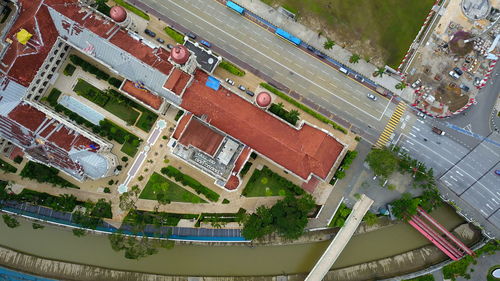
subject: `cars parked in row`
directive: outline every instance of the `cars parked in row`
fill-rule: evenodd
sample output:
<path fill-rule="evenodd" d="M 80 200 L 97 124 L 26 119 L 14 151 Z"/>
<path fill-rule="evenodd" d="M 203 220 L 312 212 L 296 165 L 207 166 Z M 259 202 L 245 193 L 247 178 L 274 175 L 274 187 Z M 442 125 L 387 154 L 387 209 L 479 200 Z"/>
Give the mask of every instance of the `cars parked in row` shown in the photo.
<path fill-rule="evenodd" d="M 160 38 L 155 39 L 160 43 L 162 44 L 165 43 L 164 39 Z"/>
<path fill-rule="evenodd" d="M 144 33 L 152 37 L 156 37 L 156 33 L 148 29 L 146 29 L 145 28 Z"/>
<path fill-rule="evenodd" d="M 235 82 L 234 84 L 234 81 L 228 78 L 225 79 L 225 80 L 227 84 L 232 85 L 230 86 L 234 86 Z"/>
<path fill-rule="evenodd" d="M 360 75 L 359 74 L 355 74 L 354 77 L 355 79 L 362 83 L 365 81 L 364 78 Z"/>
<path fill-rule="evenodd" d="M 242 85 L 240 85 L 239 84 L 238 89 L 242 91 L 246 91 L 246 87 Z"/>

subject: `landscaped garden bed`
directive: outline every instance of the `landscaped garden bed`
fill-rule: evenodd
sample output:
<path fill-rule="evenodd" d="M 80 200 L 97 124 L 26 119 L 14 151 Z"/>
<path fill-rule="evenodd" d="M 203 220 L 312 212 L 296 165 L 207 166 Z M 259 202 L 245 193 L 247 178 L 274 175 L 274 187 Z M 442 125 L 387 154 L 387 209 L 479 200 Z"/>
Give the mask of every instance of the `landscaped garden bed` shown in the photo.
<path fill-rule="evenodd" d="M 29 161 L 25 166 L 19 175 L 23 178 L 27 178 L 35 180 L 40 183 L 49 183 L 57 186 L 75 188 L 80 188 L 75 185 L 64 179 L 58 176 L 59 170 L 55 168 L 46 166 L 45 165 Z"/>
<path fill-rule="evenodd" d="M 205 203 L 207 202 L 196 195 L 188 191 L 176 183 L 164 177 L 157 173 L 153 173 L 145 187 L 138 198 L 143 199 L 156 200 L 166 202 L 177 202 L 200 203 Z"/>

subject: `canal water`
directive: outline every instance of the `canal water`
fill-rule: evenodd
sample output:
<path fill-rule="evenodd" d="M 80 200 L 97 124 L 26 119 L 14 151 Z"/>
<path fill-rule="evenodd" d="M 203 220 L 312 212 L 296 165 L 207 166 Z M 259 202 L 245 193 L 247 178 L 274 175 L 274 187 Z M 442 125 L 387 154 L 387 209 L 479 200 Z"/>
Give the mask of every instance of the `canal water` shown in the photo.
<path fill-rule="evenodd" d="M 128 260 L 123 257 L 123 252 L 115 252 L 111 249 L 107 237 L 102 235 L 89 235 L 82 237 L 75 237 L 71 231 L 59 228 L 49 227 L 39 230 L 33 230 L 30 222 L 22 220 L 20 228 L 10 229 L 0 222 L 0 245 L 22 252 L 46 258 L 99 266 L 108 268 L 131 271 L 137 271 L 170 275 L 211 276 L 273 275 L 301 273 L 309 271 L 330 242 L 322 242 L 296 245 L 274 246 L 260 246 L 252 248 L 245 246 L 211 246 L 177 245 L 171 250 L 160 249 L 159 254 L 138 260 Z M 430 243 L 408 224 L 398 224 L 355 236 L 350 241 L 333 267 L 339 268 L 366 262 L 406 252 Z M 454 228 L 464 222 L 450 207 L 442 207 L 431 214 L 448 229 Z"/>

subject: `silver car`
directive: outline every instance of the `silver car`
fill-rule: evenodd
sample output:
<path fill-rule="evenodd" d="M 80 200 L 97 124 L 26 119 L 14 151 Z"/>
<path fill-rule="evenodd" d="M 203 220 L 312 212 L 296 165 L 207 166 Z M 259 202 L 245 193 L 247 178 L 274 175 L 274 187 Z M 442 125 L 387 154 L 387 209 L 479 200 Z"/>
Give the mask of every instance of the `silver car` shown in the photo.
<path fill-rule="evenodd" d="M 367 96 L 368 98 L 374 101 L 378 100 L 376 99 L 378 98 L 374 95 L 370 93 L 368 93 Z"/>

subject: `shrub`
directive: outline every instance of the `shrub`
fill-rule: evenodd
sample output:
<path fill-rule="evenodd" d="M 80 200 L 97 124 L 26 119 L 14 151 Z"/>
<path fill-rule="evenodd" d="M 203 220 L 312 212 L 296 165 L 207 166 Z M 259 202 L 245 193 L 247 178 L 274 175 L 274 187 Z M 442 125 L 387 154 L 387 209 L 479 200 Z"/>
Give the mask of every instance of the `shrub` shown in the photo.
<path fill-rule="evenodd" d="M 79 228 L 74 228 L 76 229 L 72 229 L 73 236 L 74 234 L 77 237 L 81 237 L 86 235 L 86 233 L 85 229 Z"/>
<path fill-rule="evenodd" d="M 15 228 L 20 226 L 20 224 L 17 220 L 16 218 L 9 216 L 11 215 L 3 214 L 2 217 L 4 222 L 7 226 L 7 227 L 11 228 Z"/>
<path fill-rule="evenodd" d="M 184 112 L 183 110 L 179 110 L 176 115 L 174 119 L 176 121 L 178 121 L 180 118 L 184 113 Z"/>
<path fill-rule="evenodd" d="M 228 61 L 224 60 L 219 64 L 219 66 L 232 74 L 236 75 L 237 76 L 244 76 L 246 72 L 239 68 L 235 65 Z"/>
<path fill-rule="evenodd" d="M 108 185 L 113 185 L 114 183 L 114 181 L 113 180 L 109 180 L 108 183 Z"/>
<path fill-rule="evenodd" d="M 58 176 L 59 171 L 52 167 L 45 166 L 45 165 L 29 161 L 25 166 L 23 170 L 21 171 L 20 176 L 23 178 L 27 178 L 35 180 L 40 183 L 49 183 L 58 186 L 65 187 L 78 188 L 78 187 L 64 179 Z"/>
<path fill-rule="evenodd" d="M 165 30 L 166 34 L 176 41 L 179 44 L 183 44 L 184 42 L 184 35 L 178 32 L 170 27 L 165 27 L 164 32 Z"/>
<path fill-rule="evenodd" d="M 128 157 L 124 156 L 120 159 L 124 162 L 127 162 L 129 160 Z"/>
<path fill-rule="evenodd" d="M 240 177 L 243 178 L 248 172 L 252 165 L 252 163 L 250 162 L 246 162 L 244 166 L 240 171 Z"/>
<path fill-rule="evenodd" d="M 15 173 L 17 172 L 17 168 L 12 165 L 1 159 L 0 160 L 0 170 L 2 170 L 6 172 L 7 173 Z"/>
<path fill-rule="evenodd" d="M 270 113 L 271 112 L 287 122 L 295 126 L 298 120 L 300 115 L 298 111 L 294 110 L 288 111 L 283 108 L 283 104 L 282 103 L 276 104 L 272 103 L 269 109 Z"/>
<path fill-rule="evenodd" d="M 68 76 L 72 76 L 73 74 L 76 69 L 77 68 L 73 65 L 69 63 L 68 63 L 64 69 L 63 72 L 64 75 Z"/>
<path fill-rule="evenodd" d="M 105 193 L 109 193 L 107 194 L 111 193 L 111 191 L 109 187 L 105 187 L 103 191 Z"/>
<path fill-rule="evenodd" d="M 22 157 L 18 155 L 18 156 L 15 157 L 13 161 L 18 164 L 19 164 L 23 161 L 23 157 Z"/>
<path fill-rule="evenodd" d="M 42 229 L 46 226 L 36 223 L 32 223 L 32 228 L 35 229 Z"/>
<path fill-rule="evenodd" d="M 108 83 L 113 86 L 117 88 L 121 88 L 120 87 L 123 81 L 119 79 L 112 77 L 111 76 L 108 80 Z"/>
<path fill-rule="evenodd" d="M 105 72 L 101 70 L 92 64 L 77 56 L 73 54 L 74 55 L 70 55 L 70 61 L 74 64 L 79 66 L 85 71 L 95 75 L 97 79 L 108 80 L 110 76 Z"/>
<path fill-rule="evenodd" d="M 305 112 L 315 118 L 327 124 L 331 124 L 333 128 L 345 134 L 347 134 L 347 130 L 346 129 L 317 112 L 303 104 L 290 97 L 284 93 L 278 90 L 272 86 L 266 83 L 260 83 L 260 87 L 261 86 L 266 89 L 288 102 Z"/>
<path fill-rule="evenodd" d="M 224 199 L 222 202 L 222 204 L 228 204 L 231 202 L 227 199 Z"/>

